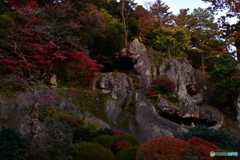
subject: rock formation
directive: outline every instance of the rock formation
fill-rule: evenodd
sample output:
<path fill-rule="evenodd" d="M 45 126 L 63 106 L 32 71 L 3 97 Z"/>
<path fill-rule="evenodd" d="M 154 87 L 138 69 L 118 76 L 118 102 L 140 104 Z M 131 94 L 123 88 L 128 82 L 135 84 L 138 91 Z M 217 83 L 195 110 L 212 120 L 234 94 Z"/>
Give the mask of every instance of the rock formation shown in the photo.
<path fill-rule="evenodd" d="M 166 109 L 166 105 L 159 102 L 158 107 L 160 110 L 168 110 L 173 112 L 167 115 L 177 117 L 182 120 L 187 118 L 197 122 L 201 122 L 210 126 L 214 126 L 216 128 L 220 127 L 223 121 L 223 118 L 218 110 L 214 109 L 207 104 L 208 96 L 208 89 L 207 84 L 205 79 L 202 75 L 198 70 L 192 68 L 192 67 L 186 59 L 179 60 L 177 59 L 173 59 L 169 62 L 165 61 L 160 65 L 159 70 L 159 74 L 167 76 L 171 80 L 175 83 L 177 87 L 176 86 L 175 92 L 177 96 L 180 101 L 180 103 L 177 107 L 170 105 Z M 160 107 L 163 106 L 163 109 Z"/>
<path fill-rule="evenodd" d="M 142 90 L 134 88 L 133 79 L 125 74 L 123 73 L 109 73 L 107 74 L 101 74 L 97 75 L 95 82 L 94 90 L 100 90 L 105 93 L 109 93 L 113 99 L 109 99 L 106 103 L 106 107 L 105 111 L 108 116 L 108 120 L 112 122 L 112 128 L 120 129 L 125 132 L 130 134 L 134 134 L 142 143 L 152 138 L 159 136 L 168 136 L 173 137 L 174 134 L 179 134 L 188 130 L 179 125 L 160 116 L 159 116 L 154 107 L 151 103 L 146 97 Z"/>
<path fill-rule="evenodd" d="M 145 46 L 136 39 L 131 43 L 131 44 L 128 50 L 129 52 L 129 57 L 131 57 L 135 63 L 134 68 L 136 72 L 140 75 L 140 83 L 145 83 L 146 85 L 146 87 L 150 87 L 151 83 L 151 69 L 150 64 L 147 58 L 147 50 Z"/>
<path fill-rule="evenodd" d="M 179 99 L 179 104 L 173 104 L 162 98 L 158 97 L 156 104 L 153 104 L 147 97 L 144 90 L 151 86 L 151 81 L 152 77 L 151 72 L 151 68 L 147 58 L 147 55 L 145 46 L 135 39 L 130 46 L 128 50 L 129 51 L 128 56 L 132 58 L 135 63 L 134 68 L 137 72 L 139 76 L 132 78 L 123 73 L 106 73 L 97 75 L 95 80 L 94 89 L 110 94 L 112 98 L 107 101 L 105 111 L 111 124 L 112 129 L 113 128 L 119 129 L 129 134 L 134 134 L 142 143 L 152 138 L 166 136 L 172 137 L 177 134 L 189 131 L 188 128 L 197 124 L 205 124 L 217 128 L 221 126 L 223 119 L 219 111 L 211 107 L 206 103 L 208 98 L 208 91 L 207 84 L 204 78 L 198 70 L 193 69 L 186 59 L 181 60 L 173 59 L 170 61 L 163 61 L 158 70 L 155 69 L 156 74 L 167 76 L 170 79 L 176 84 L 175 95 L 177 95 Z M 137 80 L 141 83 L 137 84 L 147 84 L 139 87 L 133 82 Z"/>

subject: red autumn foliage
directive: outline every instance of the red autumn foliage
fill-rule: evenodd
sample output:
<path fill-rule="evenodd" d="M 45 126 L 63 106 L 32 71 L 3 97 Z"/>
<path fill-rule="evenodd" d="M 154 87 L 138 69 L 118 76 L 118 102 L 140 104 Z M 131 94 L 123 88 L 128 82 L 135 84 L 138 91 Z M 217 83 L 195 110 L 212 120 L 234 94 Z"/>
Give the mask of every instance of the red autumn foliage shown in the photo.
<path fill-rule="evenodd" d="M 203 139 L 197 138 L 192 138 L 187 141 L 188 142 L 194 145 L 199 146 L 206 146 L 210 148 L 214 151 L 220 149 L 218 146 L 210 142 L 202 140 Z"/>
<path fill-rule="evenodd" d="M 66 43 L 66 41 L 77 41 L 73 38 L 66 34 L 57 36 L 50 39 L 45 37 L 47 36 L 52 37 L 49 35 L 43 35 L 49 30 L 45 29 L 53 26 L 42 26 L 40 23 L 42 19 L 40 17 L 41 13 L 46 12 L 50 18 L 54 18 L 55 15 L 57 15 L 57 20 L 67 15 L 67 11 L 71 9 L 71 5 L 67 4 L 61 5 L 63 8 L 60 7 L 60 5 L 48 5 L 45 9 L 38 6 L 39 5 L 30 1 L 24 5 L 19 2 L 21 1 L 12 1 L 8 3 L 10 7 L 18 12 L 17 17 L 14 22 L 15 24 L 15 28 L 12 36 L 14 40 L 9 39 L 8 43 L 10 44 L 8 55 L 4 56 L 0 61 L 1 64 L 5 65 L 8 69 L 12 71 L 16 71 L 20 70 L 24 71 L 28 74 L 39 73 L 47 76 L 50 72 L 54 72 L 60 76 L 57 76 L 67 81 L 74 82 L 91 82 L 94 77 L 94 72 L 99 71 L 103 66 L 99 64 L 94 60 L 89 57 L 88 53 L 79 51 L 70 50 L 71 46 L 71 43 Z M 76 23 L 69 22 L 70 28 L 75 31 L 78 28 Z M 57 13 L 53 13 L 53 9 Z"/>
<path fill-rule="evenodd" d="M 21 87 L 21 83 L 18 82 L 14 82 L 13 86 L 16 88 L 17 88 Z"/>
<path fill-rule="evenodd" d="M 132 146 L 131 142 L 130 142 L 127 140 L 121 140 L 123 141 L 118 141 L 115 145 L 116 150 L 120 151 L 121 149 L 126 148 Z"/>
<path fill-rule="evenodd" d="M 157 96 L 157 92 L 154 90 L 152 89 L 154 88 L 150 88 L 150 89 L 146 91 L 147 96 L 152 97 L 156 97 Z"/>
<path fill-rule="evenodd" d="M 136 160 L 182 160 L 182 152 L 187 149 L 187 148 L 190 144 L 187 142 L 183 140 L 177 138 L 167 137 L 158 137 L 150 140 L 141 145 L 137 152 Z"/>
<path fill-rule="evenodd" d="M 165 94 L 171 93 L 176 87 L 174 83 L 175 82 L 173 82 L 166 77 L 162 76 L 159 79 L 153 80 L 152 85 L 152 87 L 148 90 L 146 92 L 147 95 L 151 97 L 153 97 L 160 93 L 164 95 Z"/>
<path fill-rule="evenodd" d="M 63 121 L 67 122 L 69 126 L 70 125 L 72 127 L 79 127 L 84 125 L 84 124 L 83 120 L 77 119 L 75 121 L 69 118 L 65 118 Z"/>
<path fill-rule="evenodd" d="M 201 151 L 203 155 L 201 158 L 201 159 L 206 160 L 210 160 L 214 158 L 210 157 L 210 153 L 211 151 L 215 151 L 219 149 L 221 149 L 216 145 L 207 141 L 205 141 L 199 138 L 192 138 L 187 141 L 188 142 L 198 147 L 199 147 L 199 148 Z"/>
<path fill-rule="evenodd" d="M 113 130 L 112 133 L 113 131 L 113 136 L 116 137 L 117 137 L 126 133 L 123 132 L 118 130 Z"/>
<path fill-rule="evenodd" d="M 168 92 L 172 92 L 176 87 L 174 83 L 175 82 L 173 82 L 165 77 L 160 77 L 162 78 L 153 81 L 152 84 L 154 87 L 156 89 L 163 92 L 164 93 Z"/>

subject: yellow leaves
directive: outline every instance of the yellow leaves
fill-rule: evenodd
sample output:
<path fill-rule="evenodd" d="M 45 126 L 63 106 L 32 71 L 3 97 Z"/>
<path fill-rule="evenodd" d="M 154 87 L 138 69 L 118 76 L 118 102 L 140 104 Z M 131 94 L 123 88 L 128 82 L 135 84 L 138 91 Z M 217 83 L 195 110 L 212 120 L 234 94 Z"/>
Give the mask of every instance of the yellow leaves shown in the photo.
<path fill-rule="evenodd" d="M 109 22 L 110 26 L 112 24 L 116 24 L 114 23 L 119 22 L 119 19 L 115 18 L 107 12 L 108 11 L 102 8 L 100 8 L 100 14 L 105 18 L 103 19 L 107 21 L 108 24 Z"/>

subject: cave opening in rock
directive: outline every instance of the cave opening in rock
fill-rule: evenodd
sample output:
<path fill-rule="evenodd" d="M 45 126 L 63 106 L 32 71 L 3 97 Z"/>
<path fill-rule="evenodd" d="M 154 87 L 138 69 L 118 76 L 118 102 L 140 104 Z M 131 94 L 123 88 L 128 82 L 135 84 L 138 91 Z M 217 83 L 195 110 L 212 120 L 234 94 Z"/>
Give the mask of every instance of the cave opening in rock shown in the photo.
<path fill-rule="evenodd" d="M 187 92 L 190 96 L 191 96 L 195 95 L 199 93 L 199 87 L 195 84 L 189 84 L 186 86 Z"/>
<path fill-rule="evenodd" d="M 130 57 L 121 57 L 116 63 L 116 70 L 117 68 L 118 72 L 122 72 L 128 74 L 135 73 L 134 66 L 135 63 L 133 61 Z"/>
<path fill-rule="evenodd" d="M 188 127 L 188 126 L 193 127 L 200 124 L 210 127 L 216 125 L 216 122 L 210 122 L 207 120 L 199 119 L 191 117 L 183 118 L 175 114 L 163 113 L 158 114 L 162 117 L 167 119 L 180 125 Z"/>

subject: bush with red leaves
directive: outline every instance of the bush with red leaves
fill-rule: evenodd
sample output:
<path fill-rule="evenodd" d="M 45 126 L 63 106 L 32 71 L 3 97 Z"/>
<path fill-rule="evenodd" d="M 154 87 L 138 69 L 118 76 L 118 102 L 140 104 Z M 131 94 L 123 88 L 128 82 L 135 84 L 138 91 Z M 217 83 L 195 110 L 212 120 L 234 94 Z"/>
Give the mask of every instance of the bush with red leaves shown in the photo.
<path fill-rule="evenodd" d="M 119 151 L 124 148 L 126 148 L 132 146 L 131 142 L 130 142 L 127 140 L 121 140 L 123 141 L 118 141 L 115 145 L 115 149 Z"/>
<path fill-rule="evenodd" d="M 113 130 L 112 133 L 113 131 L 113 136 L 116 137 L 117 137 L 126 133 L 123 132 L 118 130 Z"/>
<path fill-rule="evenodd" d="M 166 93 L 171 93 L 176 87 L 174 83 L 175 82 L 173 82 L 166 77 L 165 76 L 161 76 L 157 79 L 152 81 L 154 82 L 152 82 L 153 88 L 154 88 L 160 92 L 163 93 L 168 94 Z"/>
<path fill-rule="evenodd" d="M 214 151 L 221 148 L 218 147 L 218 146 L 210 142 L 202 140 L 201 138 L 192 138 L 187 141 L 188 142 L 194 145 L 199 146 L 206 146 L 210 148 Z"/>
<path fill-rule="evenodd" d="M 77 119 L 75 121 L 69 118 L 65 118 L 63 121 L 67 122 L 69 126 L 74 127 L 80 127 L 84 125 L 84 124 L 83 120 Z"/>
<path fill-rule="evenodd" d="M 209 159 L 210 160 L 214 158 L 210 157 L 210 153 L 211 151 L 215 151 L 221 148 L 218 147 L 218 146 L 214 144 L 207 141 L 205 141 L 199 138 L 192 138 L 187 141 L 188 142 L 200 148 L 203 155 L 201 158 L 202 159 L 207 160 Z"/>
<path fill-rule="evenodd" d="M 167 137 L 158 137 L 150 140 L 141 145 L 137 152 L 136 160 L 182 160 L 182 152 L 187 149 L 187 147 L 191 144 L 183 140 L 177 138 Z"/>
<path fill-rule="evenodd" d="M 178 100 L 178 98 L 174 97 L 172 94 L 173 91 L 176 87 L 174 83 L 175 82 L 173 82 L 166 77 L 164 76 L 160 76 L 158 79 L 154 80 L 153 79 L 152 86 L 148 91 L 147 89 L 146 93 L 149 98 L 154 98 L 159 96 L 163 98 L 173 102 L 177 102 Z"/>

